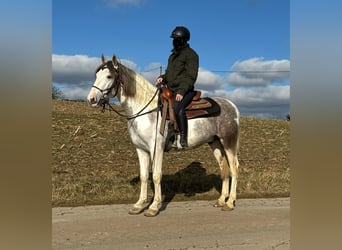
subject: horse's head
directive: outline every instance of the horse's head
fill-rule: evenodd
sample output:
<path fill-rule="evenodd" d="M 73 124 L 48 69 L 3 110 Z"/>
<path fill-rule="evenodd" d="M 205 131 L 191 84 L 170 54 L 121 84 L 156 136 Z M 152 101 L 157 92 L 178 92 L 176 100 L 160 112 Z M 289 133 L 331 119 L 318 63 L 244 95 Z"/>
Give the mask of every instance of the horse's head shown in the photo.
<path fill-rule="evenodd" d="M 108 102 L 110 98 L 115 97 L 119 89 L 121 81 L 121 78 L 119 64 L 114 54 L 111 61 L 107 61 L 103 54 L 101 58 L 102 59 L 102 63 L 97 69 L 95 73 L 95 81 L 87 97 L 88 102 L 94 107 L 103 105 Z"/>

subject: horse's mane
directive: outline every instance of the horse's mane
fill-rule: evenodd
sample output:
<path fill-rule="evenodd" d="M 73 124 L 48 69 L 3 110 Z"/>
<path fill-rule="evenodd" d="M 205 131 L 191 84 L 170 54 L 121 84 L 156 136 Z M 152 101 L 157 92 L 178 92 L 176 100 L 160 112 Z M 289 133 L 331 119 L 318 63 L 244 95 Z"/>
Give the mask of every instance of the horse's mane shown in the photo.
<path fill-rule="evenodd" d="M 125 66 L 120 63 L 121 76 L 123 85 L 123 94 L 127 97 L 133 97 L 135 98 L 137 102 L 141 103 L 143 105 L 147 104 L 151 99 L 156 90 L 156 87 L 155 87 L 144 77 L 140 74 L 132 70 Z M 155 98 L 152 103 L 151 105 L 156 106 L 157 104 L 157 98 Z"/>
<path fill-rule="evenodd" d="M 132 70 L 120 63 L 119 66 L 121 76 L 121 80 L 123 84 L 123 91 L 126 97 L 134 97 L 136 94 L 136 84 L 134 84 L 135 80 L 135 77 L 136 73 Z"/>

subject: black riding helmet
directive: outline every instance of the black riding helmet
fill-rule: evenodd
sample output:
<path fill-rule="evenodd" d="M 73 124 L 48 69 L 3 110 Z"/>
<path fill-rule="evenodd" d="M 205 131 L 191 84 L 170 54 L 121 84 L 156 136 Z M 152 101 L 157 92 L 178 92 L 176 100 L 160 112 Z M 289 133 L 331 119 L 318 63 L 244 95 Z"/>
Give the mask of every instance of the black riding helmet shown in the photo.
<path fill-rule="evenodd" d="M 176 38 L 181 38 L 186 42 L 190 40 L 190 33 L 188 29 L 186 27 L 182 26 L 177 26 L 172 32 L 170 37 L 175 39 Z"/>

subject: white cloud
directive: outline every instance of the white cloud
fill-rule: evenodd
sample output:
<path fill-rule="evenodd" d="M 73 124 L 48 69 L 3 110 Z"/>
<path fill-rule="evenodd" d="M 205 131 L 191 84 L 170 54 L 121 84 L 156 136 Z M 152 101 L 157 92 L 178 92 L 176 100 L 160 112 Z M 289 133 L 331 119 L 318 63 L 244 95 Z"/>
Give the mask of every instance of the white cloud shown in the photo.
<path fill-rule="evenodd" d="M 95 71 L 100 64 L 102 63 L 100 57 L 90 57 L 86 55 L 62 55 L 52 54 L 52 82 L 58 85 L 61 89 L 63 93 L 65 98 L 70 100 L 77 99 L 84 99 L 87 95 L 95 79 Z M 125 59 L 119 59 L 120 63 L 133 70 L 137 72 L 137 64 L 129 60 Z M 109 56 L 105 56 L 108 60 L 112 58 Z"/>
<path fill-rule="evenodd" d="M 290 85 L 282 86 L 275 86 L 269 85 L 271 86 L 245 87 L 241 87 L 230 90 L 221 89 L 210 91 L 202 91 L 202 96 L 215 97 L 222 97 L 230 100 L 236 104 L 242 116 L 248 116 L 270 118 L 285 119 L 286 115 L 289 114 L 290 104 Z"/>
<path fill-rule="evenodd" d="M 52 54 L 52 81 L 58 83 L 73 85 L 88 84 L 95 80 L 95 71 L 100 64 L 102 63 L 100 57 L 89 57 L 85 55 L 60 55 Z M 133 62 L 129 60 L 123 59 L 119 59 L 120 63 L 133 70 L 137 70 L 137 65 Z M 112 57 L 106 57 L 108 61 Z"/>
<path fill-rule="evenodd" d="M 226 92 L 226 97 L 234 101 L 239 103 L 241 105 L 246 105 L 244 106 L 251 105 L 276 105 L 285 104 L 289 103 L 290 99 L 290 86 L 266 86 L 264 87 L 242 88 L 238 88 L 230 92 Z"/>
<path fill-rule="evenodd" d="M 88 95 L 90 88 L 88 87 L 89 88 L 75 86 L 71 86 L 66 90 L 68 91 L 63 92 L 65 99 L 72 100 L 86 100 L 87 95 Z"/>
<path fill-rule="evenodd" d="M 236 86 L 263 86 L 271 84 L 277 82 L 281 82 L 289 78 L 290 64 L 290 60 L 263 60 L 263 58 L 251 58 L 249 59 L 235 62 L 231 68 L 232 71 L 239 71 L 231 73 L 228 77 L 229 84 Z"/>
<path fill-rule="evenodd" d="M 214 91 L 218 89 L 223 89 L 225 82 L 224 78 L 223 77 L 213 73 L 213 72 L 200 68 L 198 74 L 198 76 L 195 87 L 198 89 L 204 90 L 207 91 Z"/>
<path fill-rule="evenodd" d="M 263 117 L 285 119 L 286 115 L 289 114 L 290 104 L 290 86 L 288 85 L 286 86 L 265 86 L 245 88 L 237 88 L 231 91 L 225 91 L 223 90 L 217 91 L 212 95 L 223 97 L 228 99 L 234 102 L 238 107 L 240 111 L 243 116 Z"/>
<path fill-rule="evenodd" d="M 84 55 L 72 55 L 74 56 L 66 55 L 60 55 L 52 54 L 52 81 L 54 82 L 75 85 L 77 85 L 91 82 L 94 78 L 96 68 L 100 65 L 101 61 L 99 58 L 91 57 Z"/>

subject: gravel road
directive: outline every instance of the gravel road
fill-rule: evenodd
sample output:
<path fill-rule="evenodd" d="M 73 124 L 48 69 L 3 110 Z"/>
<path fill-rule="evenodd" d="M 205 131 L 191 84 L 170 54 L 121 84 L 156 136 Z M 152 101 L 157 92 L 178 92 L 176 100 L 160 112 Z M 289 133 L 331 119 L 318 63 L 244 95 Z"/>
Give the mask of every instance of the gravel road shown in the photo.
<path fill-rule="evenodd" d="M 142 214 L 129 216 L 128 211 L 133 205 L 129 204 L 117 205 L 102 205 L 96 206 L 52 208 L 52 249 L 171 249 L 175 250 L 193 249 L 251 249 L 255 250 L 262 249 L 274 249 L 279 250 L 290 249 L 290 198 L 276 198 L 274 199 L 242 199 L 237 201 L 235 210 L 228 212 L 224 212 L 212 206 L 214 201 L 171 202 L 158 216 L 152 218 L 146 217 Z"/>

